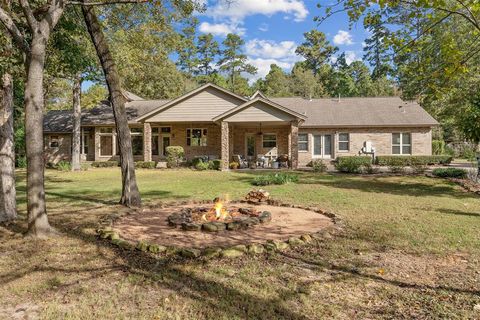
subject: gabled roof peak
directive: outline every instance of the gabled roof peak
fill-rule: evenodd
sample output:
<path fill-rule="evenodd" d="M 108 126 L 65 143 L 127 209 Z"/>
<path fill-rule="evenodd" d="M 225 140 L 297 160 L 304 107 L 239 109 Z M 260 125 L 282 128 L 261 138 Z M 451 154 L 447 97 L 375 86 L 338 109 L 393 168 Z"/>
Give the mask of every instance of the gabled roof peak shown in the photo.
<path fill-rule="evenodd" d="M 257 90 L 250 98 L 250 100 L 254 99 L 258 97 L 260 97 L 264 99 L 269 100 L 260 90 Z"/>

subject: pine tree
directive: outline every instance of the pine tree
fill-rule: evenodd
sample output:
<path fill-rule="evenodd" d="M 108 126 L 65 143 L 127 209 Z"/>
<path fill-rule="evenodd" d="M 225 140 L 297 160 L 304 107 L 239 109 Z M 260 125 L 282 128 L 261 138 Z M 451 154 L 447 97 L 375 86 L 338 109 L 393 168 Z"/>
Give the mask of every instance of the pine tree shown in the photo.
<path fill-rule="evenodd" d="M 365 40 L 364 54 L 363 59 L 369 63 L 373 67 L 372 76 L 374 80 L 387 76 L 391 70 L 389 62 L 388 49 L 385 45 L 384 41 L 387 36 L 388 38 L 389 30 L 383 25 L 380 14 L 376 14 L 374 15 L 369 15 L 365 18 L 364 23 L 365 28 L 371 33 L 371 36 Z"/>
<path fill-rule="evenodd" d="M 312 70 L 313 70 L 316 75 L 323 64 L 327 63 L 334 53 L 338 51 L 337 47 L 331 45 L 327 39 L 324 33 L 317 30 L 313 30 L 304 34 L 305 41 L 301 45 L 296 48 L 296 53 L 304 57 L 306 61 L 306 66 Z"/>
<path fill-rule="evenodd" d="M 221 53 L 222 57 L 217 64 L 220 68 L 220 70 L 226 72 L 229 78 L 229 86 L 232 91 L 236 92 L 235 89 L 241 85 L 243 87 L 244 85 L 241 80 L 240 74 L 243 72 L 244 73 L 252 74 L 253 75 L 257 73 L 257 68 L 252 65 L 247 63 L 247 57 L 242 51 L 242 47 L 245 42 L 238 35 L 229 33 L 223 43 L 224 49 Z M 239 82 L 237 85 L 237 77 Z"/>
<path fill-rule="evenodd" d="M 197 73 L 207 76 L 211 75 L 213 71 L 212 65 L 220 52 L 218 42 L 213 39 L 213 35 L 210 33 L 208 34 L 200 35 L 198 38 L 197 50 L 198 58 L 198 68 Z"/>

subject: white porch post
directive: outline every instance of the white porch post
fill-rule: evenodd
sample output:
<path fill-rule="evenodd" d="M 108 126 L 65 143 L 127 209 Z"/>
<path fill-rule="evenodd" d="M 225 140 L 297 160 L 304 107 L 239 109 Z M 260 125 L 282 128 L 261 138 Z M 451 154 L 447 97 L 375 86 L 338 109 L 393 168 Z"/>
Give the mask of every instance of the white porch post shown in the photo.
<path fill-rule="evenodd" d="M 228 170 L 229 168 L 229 161 L 230 141 L 229 126 L 228 122 L 222 121 L 221 124 L 221 162 L 222 160 L 221 170 Z"/>

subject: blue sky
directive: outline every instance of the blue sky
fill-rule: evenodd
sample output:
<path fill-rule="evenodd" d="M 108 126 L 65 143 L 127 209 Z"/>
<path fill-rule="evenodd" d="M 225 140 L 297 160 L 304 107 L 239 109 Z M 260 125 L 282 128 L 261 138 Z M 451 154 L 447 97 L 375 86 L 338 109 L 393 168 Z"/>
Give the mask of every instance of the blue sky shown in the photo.
<path fill-rule="evenodd" d="M 315 6 L 319 3 L 323 6 L 330 4 L 331 0 L 236 0 L 229 4 L 224 0 L 203 0 L 207 7 L 206 12 L 198 15 L 200 23 L 198 29 L 198 33 L 213 33 L 220 42 L 224 39 L 227 33 L 231 32 L 239 34 L 246 40 L 245 50 L 250 62 L 258 68 L 258 73 L 254 78 L 263 77 L 268 71 L 271 63 L 275 63 L 287 71 L 301 58 L 294 54 L 296 48 L 303 40 L 303 33 L 316 28 L 325 33 L 329 41 L 339 47 L 339 52 L 346 52 L 348 62 L 361 59 L 363 52 L 362 44 L 366 38 L 367 34 L 361 22 L 354 25 L 349 30 L 349 22 L 346 13 L 339 13 L 319 25 L 313 21 L 314 17 L 323 12 Z"/>

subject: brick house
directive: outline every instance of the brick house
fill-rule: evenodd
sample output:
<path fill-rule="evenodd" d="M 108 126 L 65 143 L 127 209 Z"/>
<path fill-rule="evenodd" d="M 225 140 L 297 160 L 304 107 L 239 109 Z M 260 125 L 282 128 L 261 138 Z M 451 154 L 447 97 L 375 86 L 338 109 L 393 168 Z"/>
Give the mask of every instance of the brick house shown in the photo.
<path fill-rule="evenodd" d="M 199 156 L 222 159 L 225 169 L 236 154 L 252 160 L 260 156 L 271 158 L 284 154 L 288 155 L 292 167 L 304 167 L 313 159 L 332 159 L 339 156 L 360 155 L 365 146 L 373 146 L 377 155 L 431 155 L 432 127 L 437 126 L 438 122 L 415 102 L 404 102 L 398 97 L 323 99 L 309 100 L 297 97 L 279 98 L 268 98 L 258 91 L 251 97 L 244 97 L 212 84 L 206 84 L 173 100 L 146 100 L 125 91 L 127 113 L 131 130 L 133 152 L 135 160 L 150 161 L 160 161 L 165 158 L 165 148 L 170 145 L 183 146 L 187 160 Z M 118 154 L 112 108 L 107 103 L 82 113 L 81 140 L 81 155 L 83 161 L 97 161 L 118 160 Z M 46 162 L 55 162 L 71 159 L 72 112 L 67 110 L 48 111 L 44 118 L 45 152 Z"/>

